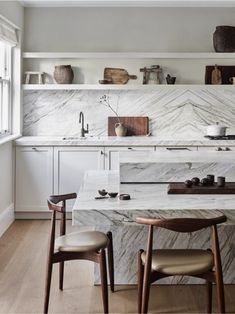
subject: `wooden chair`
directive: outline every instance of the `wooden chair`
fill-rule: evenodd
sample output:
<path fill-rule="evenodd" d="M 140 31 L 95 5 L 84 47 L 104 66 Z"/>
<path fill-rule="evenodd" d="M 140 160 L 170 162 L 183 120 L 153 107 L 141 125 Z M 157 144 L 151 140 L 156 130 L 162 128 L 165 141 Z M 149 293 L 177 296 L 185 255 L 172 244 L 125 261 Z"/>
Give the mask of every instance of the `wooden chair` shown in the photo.
<path fill-rule="evenodd" d="M 217 289 L 217 294 L 219 313 L 225 313 L 224 291 L 220 252 L 217 230 L 217 224 L 225 222 L 227 218 L 224 215 L 219 217 L 208 219 L 179 218 L 173 219 L 159 219 L 139 217 L 136 219 L 137 223 L 149 225 L 147 248 L 146 252 L 140 249 L 138 256 L 138 313 L 148 313 L 148 307 L 150 288 L 150 284 L 165 277 L 179 275 L 183 275 L 197 277 L 205 279 L 207 283 L 207 294 L 208 298 L 207 309 L 207 313 L 211 313 L 212 309 L 212 282 L 216 283 Z M 212 227 L 213 235 L 213 250 L 204 250 L 186 249 L 182 250 L 172 249 L 165 249 L 153 250 L 153 227 L 155 226 L 177 232 L 181 232 L 185 233 L 197 231 L 208 227 Z"/>
<path fill-rule="evenodd" d="M 52 213 L 49 247 L 47 269 L 44 306 L 44 313 L 48 313 L 51 279 L 53 264 L 60 263 L 59 268 L 59 289 L 63 291 L 64 262 L 70 260 L 88 260 L 100 264 L 101 283 L 103 303 L 104 313 L 108 313 L 108 297 L 107 280 L 106 257 L 105 249 L 107 248 L 109 269 L 110 287 L 112 292 L 114 292 L 114 273 L 113 252 L 112 233 L 108 231 L 107 235 L 99 231 L 77 232 L 66 234 L 66 200 L 77 198 L 76 192 L 72 194 L 51 196 L 48 201 L 48 206 Z M 56 214 L 61 213 L 60 232 L 60 237 L 55 238 L 56 222 Z"/>

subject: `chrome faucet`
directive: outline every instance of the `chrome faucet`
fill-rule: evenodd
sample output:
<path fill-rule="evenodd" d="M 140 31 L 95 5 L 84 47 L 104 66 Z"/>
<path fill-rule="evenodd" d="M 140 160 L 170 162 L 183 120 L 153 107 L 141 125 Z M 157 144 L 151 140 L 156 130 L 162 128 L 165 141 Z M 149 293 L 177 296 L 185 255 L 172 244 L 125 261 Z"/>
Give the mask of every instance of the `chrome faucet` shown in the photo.
<path fill-rule="evenodd" d="M 87 129 L 84 128 L 84 115 L 82 111 L 81 111 L 79 115 L 79 123 L 82 123 L 81 132 L 81 137 L 85 137 L 86 132 L 88 134 L 89 132 L 89 128 L 87 123 Z"/>

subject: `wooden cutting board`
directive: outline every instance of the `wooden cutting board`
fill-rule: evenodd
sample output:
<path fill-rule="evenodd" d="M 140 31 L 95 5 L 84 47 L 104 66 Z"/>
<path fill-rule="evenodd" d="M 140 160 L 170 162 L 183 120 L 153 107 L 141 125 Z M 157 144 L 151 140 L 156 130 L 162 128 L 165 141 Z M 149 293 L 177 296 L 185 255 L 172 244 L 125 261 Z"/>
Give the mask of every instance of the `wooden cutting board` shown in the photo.
<path fill-rule="evenodd" d="M 231 86 L 231 82 L 229 80 L 230 77 L 235 77 L 235 66 L 219 66 L 218 64 L 218 68 L 221 72 L 222 80 L 222 84 L 226 84 L 226 85 L 230 84 Z M 205 84 L 211 84 L 211 76 L 213 69 L 214 71 L 214 66 L 206 66 L 205 80 Z"/>
<path fill-rule="evenodd" d="M 127 71 L 125 69 L 117 68 L 105 68 L 104 71 L 104 80 L 107 80 L 112 82 L 112 84 L 126 84 L 129 80 L 130 79 L 137 79 L 137 76 L 135 75 L 129 75 Z"/>
<path fill-rule="evenodd" d="M 149 118 L 147 117 L 119 117 L 120 121 L 127 127 L 127 135 L 125 136 L 136 136 L 147 135 L 149 132 Z M 115 124 L 119 122 L 117 117 L 108 117 L 108 136 L 116 136 L 115 129 Z"/>
<path fill-rule="evenodd" d="M 170 183 L 168 186 L 168 194 L 235 194 L 235 182 L 227 182 L 225 186 L 226 187 L 219 187 L 216 185 L 204 187 L 205 186 L 193 186 L 189 188 L 185 187 L 184 183 Z"/>

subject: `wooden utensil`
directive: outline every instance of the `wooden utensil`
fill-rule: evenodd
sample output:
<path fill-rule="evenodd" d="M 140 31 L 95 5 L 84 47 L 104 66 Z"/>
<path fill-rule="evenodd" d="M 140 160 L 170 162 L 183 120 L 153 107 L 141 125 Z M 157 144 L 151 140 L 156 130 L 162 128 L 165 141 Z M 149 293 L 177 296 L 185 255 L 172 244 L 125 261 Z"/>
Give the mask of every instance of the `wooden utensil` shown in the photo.
<path fill-rule="evenodd" d="M 222 84 L 231 84 L 231 82 L 229 80 L 230 77 L 234 77 L 235 75 L 235 66 L 222 66 L 218 65 L 218 68 L 221 72 Z M 206 66 L 205 79 L 205 84 L 212 84 L 212 71 L 214 70 L 215 66 Z"/>
<path fill-rule="evenodd" d="M 127 132 L 126 136 L 144 136 L 148 134 L 149 132 L 149 118 L 147 117 L 119 117 L 119 121 L 117 117 L 108 117 L 108 136 L 116 136 L 115 129 L 115 124 L 119 122 L 123 123 L 126 128 L 127 126 Z"/>
<path fill-rule="evenodd" d="M 117 68 L 105 68 L 104 71 L 104 80 L 112 81 L 112 84 L 126 84 L 129 80 L 130 79 L 137 79 L 137 76 L 135 75 L 129 75 L 127 71 L 125 69 Z"/>
<path fill-rule="evenodd" d="M 225 186 L 224 187 L 220 187 L 216 184 L 215 184 L 211 186 L 198 186 L 186 187 L 184 183 L 170 183 L 168 186 L 168 194 L 235 194 L 235 182 L 227 182 Z"/>

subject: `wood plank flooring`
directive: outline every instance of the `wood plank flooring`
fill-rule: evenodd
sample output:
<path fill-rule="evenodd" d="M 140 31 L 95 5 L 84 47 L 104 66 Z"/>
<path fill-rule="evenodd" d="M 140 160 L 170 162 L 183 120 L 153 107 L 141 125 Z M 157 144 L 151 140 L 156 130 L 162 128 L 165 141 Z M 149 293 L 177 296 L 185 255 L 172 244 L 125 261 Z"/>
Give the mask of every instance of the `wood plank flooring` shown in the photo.
<path fill-rule="evenodd" d="M 48 240 L 49 224 L 48 220 L 24 220 L 16 221 L 0 239 L 0 313 L 3 314 L 9 313 L 13 314 L 18 313 L 42 313 L 43 303 L 46 258 Z M 50 313 L 102 313 L 102 307 L 100 287 L 93 287 L 93 264 L 89 262 L 74 261 L 66 263 L 65 272 L 64 292 L 58 290 L 58 269 L 57 265 L 54 267 L 50 303 Z M 149 309 L 149 313 L 201 313 L 205 312 L 205 287 L 201 286 L 156 286 L 151 288 L 151 296 Z M 136 313 L 137 309 L 137 291 L 135 286 L 117 286 L 117 291 L 113 294 L 110 293 L 110 313 Z M 235 286 L 226 286 L 226 293 L 227 313 L 235 313 Z M 72 229 L 71 224 L 71 220 L 68 223 L 68 231 Z M 212 309 L 216 310 L 215 303 Z"/>

